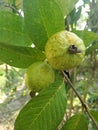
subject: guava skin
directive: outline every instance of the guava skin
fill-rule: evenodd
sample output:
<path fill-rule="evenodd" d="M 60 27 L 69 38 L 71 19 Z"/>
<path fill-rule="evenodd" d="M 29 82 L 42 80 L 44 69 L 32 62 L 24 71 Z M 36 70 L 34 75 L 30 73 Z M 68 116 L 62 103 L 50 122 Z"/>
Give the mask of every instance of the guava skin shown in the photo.
<path fill-rule="evenodd" d="M 75 67 L 81 63 L 84 57 L 85 53 L 85 46 L 82 40 L 83 39 L 81 39 L 75 34 L 71 32 L 67 31 L 64 30 L 64 31 L 59 32 L 50 37 L 46 44 L 45 49 L 45 51 L 46 57 L 49 63 L 52 67 L 56 69 L 61 70 L 71 69 Z M 75 53 L 74 51 L 74 53 L 70 51 L 69 50 L 69 49 L 71 46 L 75 48 L 76 50 L 77 48 L 77 52 Z"/>
<path fill-rule="evenodd" d="M 49 86 L 50 84 L 54 82 L 55 78 L 55 74 L 53 69 L 52 68 L 48 63 L 40 61 L 39 61 L 37 62 L 36 62 L 29 66 L 26 72 L 25 77 L 25 82 L 28 88 L 31 90 L 36 92 L 37 90 L 37 92 L 44 88 Z"/>

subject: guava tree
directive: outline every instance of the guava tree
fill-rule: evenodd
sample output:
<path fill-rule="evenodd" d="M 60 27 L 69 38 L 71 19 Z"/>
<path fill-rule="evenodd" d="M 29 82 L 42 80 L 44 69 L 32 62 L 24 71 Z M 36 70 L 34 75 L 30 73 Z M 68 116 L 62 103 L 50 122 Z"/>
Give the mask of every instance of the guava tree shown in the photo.
<path fill-rule="evenodd" d="M 74 85 L 69 77 L 68 70 L 77 67 L 84 57 L 85 52 L 85 57 L 94 51 L 98 54 L 98 35 L 89 27 L 85 30 L 77 30 L 76 27 L 77 20 L 80 18 L 81 10 L 82 6 L 76 10 L 75 5 L 78 1 L 78 0 L 32 0 L 1 0 L 0 3 L 0 61 L 14 67 L 23 68 L 27 68 L 26 75 L 27 85 L 32 93 L 34 92 L 35 94 L 27 104 L 23 108 L 20 112 L 15 122 L 14 130 L 64 130 L 88 130 L 88 126 L 90 121 L 92 121 L 98 130 L 98 112 L 93 110 L 90 111 L 88 107 L 77 92 Z M 70 88 L 72 89 L 78 98 L 81 103 L 83 110 L 68 119 L 66 114 L 65 116 L 67 105 L 67 94 Z M 90 3 L 90 0 L 84 0 L 84 3 Z M 36 97 L 36 92 L 39 94 Z M 98 2 L 95 2 L 97 6 Z M 90 29 L 92 31 L 87 31 Z M 62 35 L 62 31 L 64 32 Z M 88 22 L 91 23 L 91 21 Z"/>

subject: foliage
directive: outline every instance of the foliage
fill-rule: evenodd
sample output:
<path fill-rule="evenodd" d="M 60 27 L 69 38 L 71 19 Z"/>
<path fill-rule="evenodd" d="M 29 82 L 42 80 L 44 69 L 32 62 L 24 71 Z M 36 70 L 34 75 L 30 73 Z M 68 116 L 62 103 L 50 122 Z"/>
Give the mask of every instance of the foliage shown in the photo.
<path fill-rule="evenodd" d="M 77 0 L 72 0 L 74 1 L 69 0 L 65 1 L 66 0 L 54 0 L 50 1 L 44 0 L 35 0 L 37 1 L 29 0 L 30 1 L 25 0 L 21 1 L 22 0 L 1 0 L 0 3 L 0 61 L 14 67 L 21 68 L 28 68 L 28 66 L 37 61 L 44 61 L 45 57 L 44 50 L 46 42 L 50 36 L 51 36 L 55 33 L 60 31 L 66 29 L 75 33 L 81 38 L 82 38 L 85 44 L 86 48 L 86 52 L 85 59 L 82 65 L 77 68 L 72 70 L 71 75 L 71 80 L 74 85 L 77 91 L 82 97 L 85 103 L 86 101 L 91 110 L 90 111 L 96 122 L 98 121 L 98 113 L 96 109 L 98 110 L 98 106 L 96 104 L 98 97 L 96 96 L 98 81 L 97 83 L 96 77 L 98 76 L 97 72 L 98 68 L 97 64 L 98 64 L 98 45 L 97 22 L 98 20 L 93 21 L 94 18 L 98 18 L 96 16 L 98 13 L 98 2 L 94 1 L 87 0 L 83 0 L 83 5 L 80 5 L 77 9 L 75 6 Z M 56 71 L 56 81 L 47 88 L 39 92 L 38 96 L 33 97 L 23 108 L 20 112 L 15 122 L 15 130 L 33 130 L 31 129 L 38 130 L 53 130 L 57 129 L 64 116 L 66 110 L 65 120 L 65 124 L 63 128 L 62 127 L 59 129 L 66 130 L 64 129 L 81 130 L 83 126 L 84 129 L 87 130 L 89 125 L 88 124 L 92 125 L 89 130 L 93 130 L 94 125 L 84 113 L 85 112 L 79 113 L 79 111 L 83 111 L 83 108 L 80 107 L 80 103 L 77 103 L 77 98 L 70 89 L 67 83 L 64 83 L 63 77 L 61 76 L 61 72 Z M 86 6 L 87 3 L 90 9 L 88 18 L 86 22 L 86 28 L 83 30 L 77 30 L 77 25 L 78 21 L 81 17 L 82 12 L 82 8 Z M 0 71 L 0 78 L 4 76 L 5 77 L 2 71 Z M 97 6 L 94 10 L 92 16 L 92 11 L 95 4 Z M 7 78 L 8 81 L 13 80 L 8 77 Z M 9 88 L 13 89 L 12 84 Z M 2 81 L 6 82 L 6 78 Z M 65 20 L 65 25 L 63 24 Z M 68 89 L 66 92 L 66 87 Z M 66 105 L 66 100 L 68 102 Z"/>
<path fill-rule="evenodd" d="M 74 130 L 81 130 L 82 127 L 84 130 L 88 130 L 88 120 L 86 116 L 84 115 L 86 114 L 80 113 L 79 113 L 73 116 L 68 120 L 67 119 L 65 126 L 61 129 L 64 130 L 71 130 L 69 129 Z M 74 125 L 73 126 L 73 124 L 74 124 Z"/>
<path fill-rule="evenodd" d="M 0 66 L 0 84 L 1 82 L 0 87 L 0 102 L 1 104 L 3 100 L 4 101 L 4 105 L 5 104 L 11 100 L 12 100 L 12 97 L 13 99 L 15 93 L 17 90 L 17 86 L 22 86 L 23 82 L 23 75 L 25 71 L 24 69 L 20 69 L 8 66 L 9 65 L 3 64 L 1 65 Z M 4 97 L 2 96 L 5 95 Z"/>

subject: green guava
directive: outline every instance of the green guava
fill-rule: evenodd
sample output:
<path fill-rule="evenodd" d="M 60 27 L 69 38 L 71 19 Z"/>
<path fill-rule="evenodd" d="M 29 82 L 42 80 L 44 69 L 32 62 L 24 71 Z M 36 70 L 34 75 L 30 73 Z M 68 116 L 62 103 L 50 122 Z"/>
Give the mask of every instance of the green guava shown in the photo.
<path fill-rule="evenodd" d="M 80 64 L 83 60 L 85 53 L 85 46 L 82 40 L 83 39 L 81 39 L 75 34 L 71 32 L 67 31 L 64 30 L 64 31 L 59 32 L 50 37 L 46 44 L 45 48 L 45 52 L 47 60 L 48 60 L 49 64 L 51 64 L 52 67 L 59 70 L 64 70 L 73 68 Z"/>
<path fill-rule="evenodd" d="M 46 62 L 45 62 L 40 61 L 36 62 L 29 66 L 26 72 L 25 77 L 25 81 L 26 85 L 30 90 L 35 91 L 35 92 L 40 90 L 44 88 L 49 86 L 50 84 L 54 82 L 55 78 L 55 74 L 54 71 L 50 65 Z"/>

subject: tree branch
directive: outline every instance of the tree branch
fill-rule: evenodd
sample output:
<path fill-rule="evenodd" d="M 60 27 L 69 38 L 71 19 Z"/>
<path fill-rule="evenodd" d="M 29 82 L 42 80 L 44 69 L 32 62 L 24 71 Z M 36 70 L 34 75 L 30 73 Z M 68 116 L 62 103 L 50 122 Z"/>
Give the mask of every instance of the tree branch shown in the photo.
<path fill-rule="evenodd" d="M 65 79 L 66 79 L 68 83 L 76 95 L 80 101 L 85 110 L 89 116 L 91 120 L 92 120 L 98 130 L 98 124 L 97 123 L 91 114 L 87 105 L 82 99 L 80 95 L 78 93 L 74 87 L 72 83 L 68 77 L 65 73 L 66 72 L 62 71 L 63 74 Z"/>
<path fill-rule="evenodd" d="M 10 4 L 5 4 L 5 7 L 7 7 L 11 9 L 16 12 L 20 17 L 21 15 L 21 14 L 16 8 L 16 7 Z"/>

